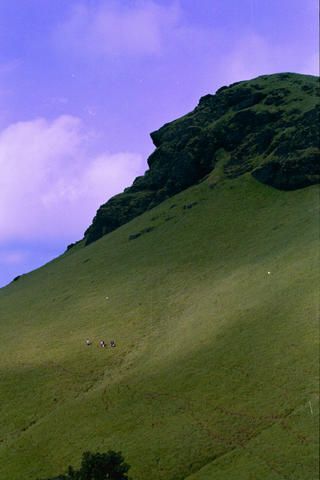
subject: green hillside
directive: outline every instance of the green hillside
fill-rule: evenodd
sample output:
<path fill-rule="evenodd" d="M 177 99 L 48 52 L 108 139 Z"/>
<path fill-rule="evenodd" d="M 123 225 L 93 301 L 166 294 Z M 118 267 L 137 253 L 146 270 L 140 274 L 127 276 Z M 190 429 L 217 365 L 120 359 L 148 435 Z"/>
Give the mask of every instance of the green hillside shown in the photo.
<path fill-rule="evenodd" d="M 281 191 L 258 182 L 249 174 L 217 183 L 215 172 L 203 182 L 182 192 L 85 248 L 77 247 L 44 267 L 25 276 L 0 291 L 1 379 L 0 404 L 0 480 L 30 480 L 63 472 L 69 464 L 77 465 L 84 450 L 120 449 L 132 467 L 131 474 L 134 480 L 160 479 L 165 480 L 313 480 L 317 479 L 318 398 L 317 333 L 317 292 L 318 191 L 315 185 L 293 191 Z M 99 349 L 96 344 L 101 338 L 118 342 L 115 349 Z M 87 336 L 95 342 L 90 348 L 84 345 Z"/>

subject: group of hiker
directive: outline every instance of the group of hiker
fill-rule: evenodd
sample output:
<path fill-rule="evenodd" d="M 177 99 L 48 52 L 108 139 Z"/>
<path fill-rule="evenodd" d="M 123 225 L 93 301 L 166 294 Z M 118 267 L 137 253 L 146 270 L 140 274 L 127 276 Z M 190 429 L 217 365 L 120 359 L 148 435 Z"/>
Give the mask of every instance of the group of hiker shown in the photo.
<path fill-rule="evenodd" d="M 99 342 L 99 346 L 102 348 L 105 348 L 107 346 L 104 340 L 100 340 Z M 111 340 L 110 343 L 110 347 L 112 348 L 116 347 L 116 344 L 114 340 Z M 90 339 L 86 339 L 86 345 L 91 347 L 92 343 Z"/>

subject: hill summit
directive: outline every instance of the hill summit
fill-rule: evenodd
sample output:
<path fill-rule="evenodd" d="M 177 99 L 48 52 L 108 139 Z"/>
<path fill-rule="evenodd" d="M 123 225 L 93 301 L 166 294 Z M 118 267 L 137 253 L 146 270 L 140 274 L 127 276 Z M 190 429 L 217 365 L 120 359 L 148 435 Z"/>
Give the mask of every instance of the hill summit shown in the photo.
<path fill-rule="evenodd" d="M 249 172 L 260 182 L 284 190 L 293 190 L 317 183 L 320 177 L 319 162 L 317 160 L 319 140 L 319 105 L 316 100 L 319 90 L 317 77 L 288 73 L 261 76 L 253 80 L 239 82 L 221 88 L 213 95 L 207 95 L 201 98 L 197 107 L 185 116 L 166 124 L 150 135 L 156 148 L 148 160 L 149 169 L 143 176 L 136 178 L 132 185 L 100 207 L 92 223 L 85 233 L 85 244 L 89 244 L 174 195 L 204 179 L 209 174 L 213 175 L 213 185 L 225 178 L 234 178 Z"/>

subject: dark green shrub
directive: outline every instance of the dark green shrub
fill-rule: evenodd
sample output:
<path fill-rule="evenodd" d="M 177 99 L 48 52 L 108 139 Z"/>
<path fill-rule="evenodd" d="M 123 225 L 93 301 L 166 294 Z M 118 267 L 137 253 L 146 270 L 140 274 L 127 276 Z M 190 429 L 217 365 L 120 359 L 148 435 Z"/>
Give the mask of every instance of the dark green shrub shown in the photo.
<path fill-rule="evenodd" d="M 87 452 L 83 453 L 80 469 L 76 470 L 70 466 L 66 474 L 59 475 L 59 476 L 46 479 L 47 480 L 129 480 L 127 474 L 130 468 L 130 466 L 124 462 L 124 459 L 121 453 L 109 450 L 107 453 L 95 453 Z"/>

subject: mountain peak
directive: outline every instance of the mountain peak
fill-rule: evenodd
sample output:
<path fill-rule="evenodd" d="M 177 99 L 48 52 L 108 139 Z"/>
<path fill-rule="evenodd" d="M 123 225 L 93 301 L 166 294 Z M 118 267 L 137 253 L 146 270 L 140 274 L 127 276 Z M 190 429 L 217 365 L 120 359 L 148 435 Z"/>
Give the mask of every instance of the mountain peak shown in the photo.
<path fill-rule="evenodd" d="M 214 175 L 219 167 L 219 176 L 215 177 L 215 182 L 249 173 L 257 180 L 278 189 L 293 190 L 319 182 L 319 132 L 318 128 L 319 106 L 317 99 L 319 95 L 319 86 L 317 77 L 290 73 L 281 73 L 270 75 L 264 75 L 252 80 L 239 82 L 219 88 L 216 93 L 203 96 L 194 110 L 180 118 L 164 125 L 158 130 L 150 134 L 156 149 L 148 159 L 149 170 L 142 176 L 136 178 L 132 185 L 100 207 L 91 225 L 85 232 L 85 243 L 89 244 L 172 196 L 204 179 L 208 175 Z"/>

